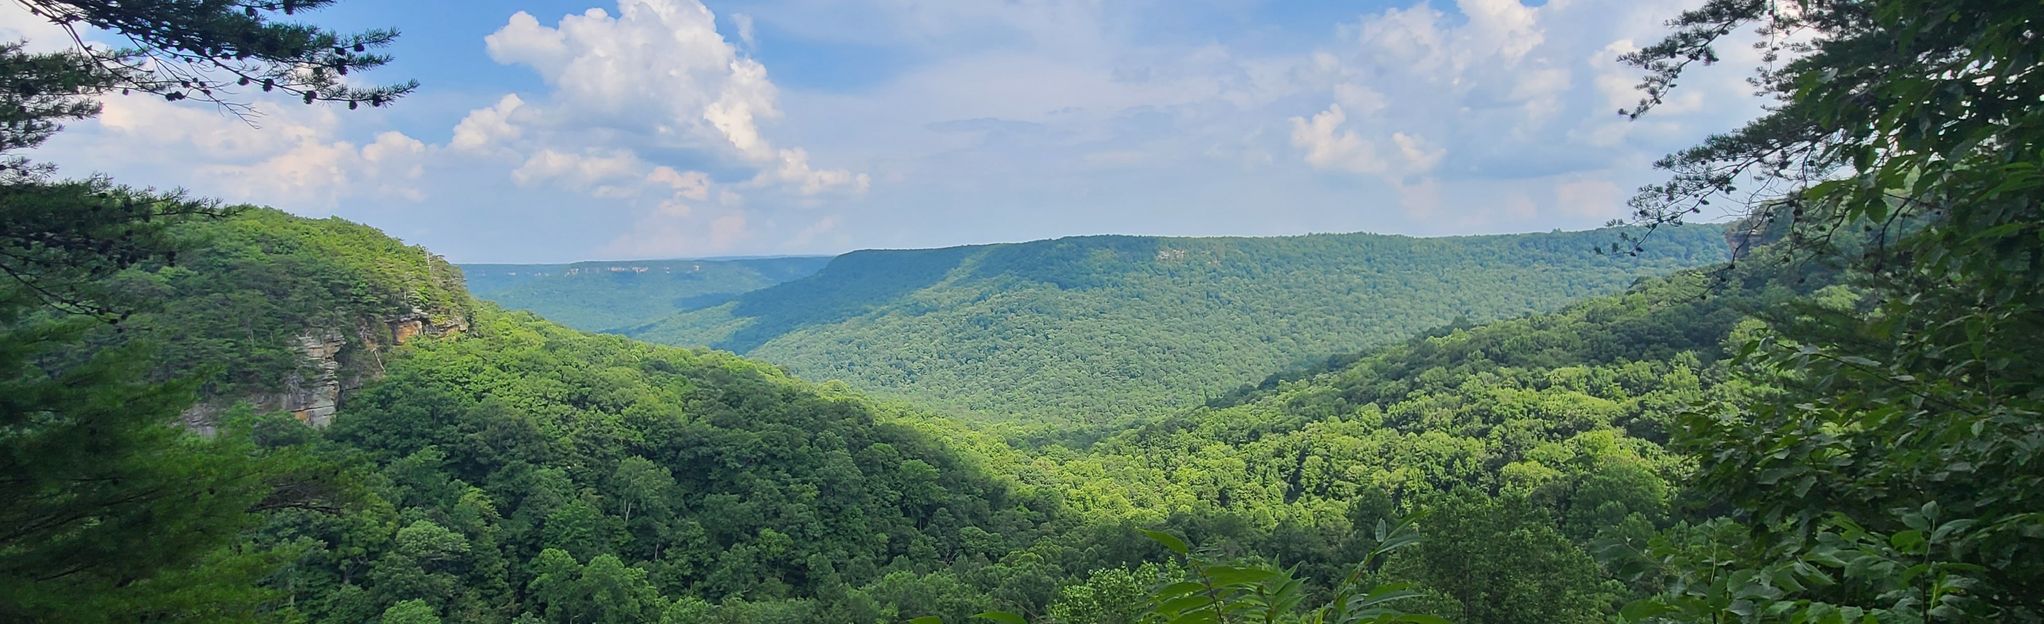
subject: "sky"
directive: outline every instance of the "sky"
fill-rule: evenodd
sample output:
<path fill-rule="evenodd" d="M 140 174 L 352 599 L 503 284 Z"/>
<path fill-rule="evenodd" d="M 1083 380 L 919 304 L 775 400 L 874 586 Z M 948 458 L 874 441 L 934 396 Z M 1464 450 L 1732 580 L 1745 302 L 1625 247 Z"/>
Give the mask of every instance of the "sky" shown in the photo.
<path fill-rule="evenodd" d="M 419 91 L 389 107 L 353 111 L 246 94 L 259 113 L 253 124 L 200 103 L 115 95 L 98 118 L 74 123 L 35 154 L 68 175 L 107 174 L 117 181 L 362 222 L 461 262 L 562 262 L 574 260 L 838 253 L 854 249 L 929 247 L 1091 234 L 1270 235 L 1360 231 L 1435 236 L 1589 228 L 1622 215 L 1634 188 L 1660 179 L 1650 163 L 1714 132 L 1729 131 L 1762 111 L 1745 80 L 1759 55 L 1741 44 L 1724 48 L 1727 62 L 1687 78 L 1671 101 L 1636 122 L 1616 113 L 1636 103 L 1639 74 L 1616 57 L 1655 40 L 1685 0 L 1326 0 L 673 0 L 487 1 L 346 0 L 303 19 L 341 30 L 394 28 L 402 32 L 389 66 L 350 78 L 365 83 L 419 80 Z M 62 45 L 14 3 L 0 3 L 0 34 L 43 47 Z"/>

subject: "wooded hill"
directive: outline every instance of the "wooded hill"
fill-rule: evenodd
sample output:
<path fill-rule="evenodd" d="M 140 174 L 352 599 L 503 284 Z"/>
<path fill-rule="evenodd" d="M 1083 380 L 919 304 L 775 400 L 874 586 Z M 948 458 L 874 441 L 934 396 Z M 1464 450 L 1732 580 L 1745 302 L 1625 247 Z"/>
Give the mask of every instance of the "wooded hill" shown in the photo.
<path fill-rule="evenodd" d="M 1000 420 L 1069 423 L 1125 422 L 1129 417 L 1199 404 L 1212 394 L 1335 354 L 1388 343 L 1453 322 L 1478 322 L 1550 310 L 1583 297 L 1620 291 L 1636 279 L 1725 259 L 1723 228 L 1711 224 L 1664 230 L 1651 249 L 1639 257 L 1599 255 L 1593 251 L 1619 239 L 1616 231 L 1435 238 L 1351 234 L 1264 238 L 1179 238 L 1100 236 L 942 249 L 861 251 L 838 257 L 819 273 L 623 332 L 634 337 L 668 344 L 712 346 L 782 365 L 807 379 L 841 379 L 855 387 L 956 413 Z"/>

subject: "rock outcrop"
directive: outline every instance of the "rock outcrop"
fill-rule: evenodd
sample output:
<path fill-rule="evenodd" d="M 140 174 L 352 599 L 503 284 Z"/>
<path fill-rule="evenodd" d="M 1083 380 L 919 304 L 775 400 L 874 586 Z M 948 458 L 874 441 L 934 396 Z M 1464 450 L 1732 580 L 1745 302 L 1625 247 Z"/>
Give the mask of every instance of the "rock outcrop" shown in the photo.
<path fill-rule="evenodd" d="M 362 321 L 351 332 L 328 328 L 308 330 L 295 338 L 295 347 L 301 358 L 301 364 L 276 391 L 248 396 L 210 398 L 188 409 L 183 416 L 187 425 L 209 435 L 214 431 L 220 414 L 235 404 L 246 402 L 261 411 L 283 411 L 312 426 L 323 427 L 329 424 L 348 394 L 382 375 L 384 358 L 391 348 L 405 344 L 421 336 L 433 338 L 458 336 L 469 329 L 468 319 L 460 316 L 437 316 L 415 308 L 408 313 L 385 319 Z"/>

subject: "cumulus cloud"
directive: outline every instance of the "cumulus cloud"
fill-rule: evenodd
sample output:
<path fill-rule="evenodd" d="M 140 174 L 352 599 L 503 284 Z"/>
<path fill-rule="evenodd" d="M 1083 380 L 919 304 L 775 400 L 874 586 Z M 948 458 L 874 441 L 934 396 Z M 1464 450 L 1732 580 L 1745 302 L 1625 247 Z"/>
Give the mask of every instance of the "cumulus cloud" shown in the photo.
<path fill-rule="evenodd" d="M 342 119 L 332 110 L 257 103 L 248 121 L 214 109 L 174 104 L 146 95 L 107 97 L 100 116 L 73 131 L 59 134 L 49 149 L 56 154 L 104 170 L 155 169 L 169 164 L 189 169 L 178 184 L 230 200 L 283 206 L 306 212 L 331 212 L 348 198 L 394 198 L 420 202 L 428 197 L 421 183 L 431 147 L 398 131 L 383 131 L 362 144 L 343 138 Z"/>
<path fill-rule="evenodd" d="M 511 175 L 521 185 L 546 184 L 622 201 L 638 215 L 633 231 L 610 244 L 610 253 L 638 255 L 720 250 L 756 234 L 735 205 L 744 201 L 742 193 L 759 195 L 769 208 L 789 209 L 813 205 L 817 196 L 864 194 L 872 183 L 868 173 L 816 166 L 807 148 L 779 144 L 766 132 L 769 124 L 783 118 L 777 89 L 765 68 L 718 32 L 716 16 L 697 0 L 621 0 L 614 12 L 598 8 L 560 18 L 552 26 L 521 10 L 485 39 L 488 55 L 498 63 L 529 67 L 547 84 L 546 92 L 507 95 L 492 106 L 473 110 L 456 127 L 450 148 L 478 153 L 526 154 Z M 750 17 L 733 16 L 740 41 L 752 38 Z M 747 171 L 751 173 L 719 182 L 709 171 Z M 679 156 L 694 166 L 682 167 L 661 161 Z M 719 196 L 713 211 L 703 205 L 715 189 Z"/>
<path fill-rule="evenodd" d="M 513 180 L 521 185 L 555 182 L 577 189 L 599 188 L 608 182 L 638 178 L 647 166 L 634 155 L 620 150 L 601 151 L 593 150 L 580 153 L 569 153 L 547 148 L 533 153 L 512 174 Z"/>
<path fill-rule="evenodd" d="M 1530 6 L 1518 0 L 1457 0 L 1451 13 L 1424 2 L 1367 14 L 1341 28 L 1340 42 L 1299 63 L 1326 86 L 1304 88 L 1321 93 L 1321 111 L 1289 117 L 1291 145 L 1300 163 L 1316 169 L 1383 178 L 1392 183 L 1424 177 L 1489 188 L 1496 182 L 1518 187 L 1493 203 L 1511 208 L 1492 212 L 1493 217 L 1526 220 L 1529 194 L 1557 194 L 1553 215 L 1574 219 L 1613 215 L 1601 194 L 1616 178 L 1642 180 L 1653 157 L 1753 114 L 1754 108 L 1733 106 L 1708 111 L 1700 102 L 1736 100 L 1743 94 L 1728 81 L 1700 81 L 1642 122 L 1627 121 L 1615 113 L 1637 102 L 1638 71 L 1615 60 L 1664 30 L 1659 21 L 1681 8 L 1670 1 L 1575 0 Z M 1415 186 L 1393 184 L 1400 197 L 1413 198 Z"/>
<path fill-rule="evenodd" d="M 493 106 L 471 111 L 455 126 L 449 147 L 459 151 L 472 152 L 485 152 L 522 137 L 522 130 L 511 122 L 510 117 L 524 105 L 523 101 L 517 94 L 506 94 Z"/>
<path fill-rule="evenodd" d="M 1444 149 L 1431 145 L 1423 138 L 1401 132 L 1392 132 L 1388 138 L 1389 146 L 1361 137 L 1356 132 L 1343 128 L 1347 117 L 1340 104 L 1335 104 L 1309 119 L 1298 117 L 1292 118 L 1292 144 L 1304 150 L 1306 162 L 1317 168 L 1394 177 L 1424 174 L 1437 165 L 1446 153 Z"/>
<path fill-rule="evenodd" d="M 709 149 L 755 163 L 771 163 L 779 154 L 761 130 L 762 123 L 780 118 L 776 90 L 763 64 L 742 54 L 717 31 L 714 13 L 695 0 L 620 0 L 616 16 L 600 8 L 560 18 L 556 26 L 543 25 L 531 13 L 518 12 L 500 29 L 484 38 L 489 55 L 499 63 L 531 67 L 551 88 L 529 122 L 550 125 L 549 130 L 612 130 L 621 133 L 613 139 L 643 139 L 645 146 Z"/>
<path fill-rule="evenodd" d="M 777 166 L 762 171 L 753 181 L 755 185 L 786 184 L 797 190 L 801 195 L 810 196 L 836 190 L 848 190 L 855 193 L 863 193 L 870 188 L 870 177 L 865 173 L 855 174 L 841 170 L 817 170 L 810 165 L 807 151 L 799 148 L 779 150 L 779 162 Z"/>

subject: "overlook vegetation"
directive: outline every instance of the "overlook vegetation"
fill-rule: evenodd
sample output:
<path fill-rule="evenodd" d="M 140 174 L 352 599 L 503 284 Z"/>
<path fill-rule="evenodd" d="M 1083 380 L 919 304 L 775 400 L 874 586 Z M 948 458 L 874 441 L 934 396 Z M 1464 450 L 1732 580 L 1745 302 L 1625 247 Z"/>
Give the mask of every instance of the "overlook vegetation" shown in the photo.
<path fill-rule="evenodd" d="M 1710 224 L 1668 230 L 1648 254 L 1620 259 L 1591 253 L 1617 234 L 1592 232 L 1428 239 L 1360 234 L 1265 238 L 1079 237 L 1029 243 L 922 250 L 855 252 L 835 259 L 816 275 L 739 296 L 729 302 L 624 331 L 632 337 L 671 344 L 712 346 L 783 365 L 805 378 L 832 379 L 958 413 L 998 419 L 1062 423 L 1109 422 L 1200 402 L 1202 394 L 1254 381 L 1278 369 L 1398 339 L 1455 320 L 1478 321 L 1548 310 L 1580 297 L 1617 291 L 1635 279 L 1723 259 L 1723 230 Z"/>
<path fill-rule="evenodd" d="M 849 363 L 775 366 L 728 353 L 589 333 L 473 300 L 452 266 L 365 226 L 116 186 L 106 179 L 61 180 L 13 151 L 35 146 L 116 89 L 230 105 L 233 83 L 193 78 L 148 57 L 239 74 L 303 100 L 383 106 L 412 86 L 364 87 L 336 76 L 378 66 L 392 32 L 341 34 L 276 19 L 328 3 L 32 2 L 44 18 L 125 32 L 136 49 L 35 53 L 0 45 L 0 114 L 0 444 L 0 620 L 41 622 L 600 623 L 990 622 L 1059 623 L 2044 623 L 2044 377 L 2033 359 L 2044 346 L 2044 159 L 2036 30 L 2044 5 L 1953 0 L 1773 3 L 1707 0 L 1627 60 L 1647 73 L 1640 115 L 1739 25 L 1803 34 L 1754 81 L 1780 104 L 1749 126 L 1662 161 L 1672 180 L 1637 197 L 1633 227 L 1586 233 L 1432 240 L 1354 235 L 1261 240 L 1092 237 L 1027 244 L 844 255 L 818 273 L 636 330 L 697 332 L 703 342 L 751 352 L 818 343 Z M 324 429 L 249 403 L 221 410 L 204 434 L 179 420 L 193 406 L 292 386 L 328 361 L 304 337 L 354 330 L 362 373 Z M 1758 233 L 1720 264 L 1722 230 L 1683 221 L 1756 181 L 1775 192 L 1732 231 Z M 1172 347 L 1155 333 L 1219 340 L 1208 365 L 1263 361 L 1201 378 Z M 977 412 L 992 405 L 1040 419 L 1028 445 Z M 987 366 L 983 385 L 1042 398 L 970 390 L 925 361 Z M 398 344 L 390 317 L 466 327 Z M 1002 387 L 1035 374 L 1097 387 Z M 1177 385 L 1213 382 L 1196 402 Z M 1580 254 L 1598 242 L 1617 258 Z"/>
<path fill-rule="evenodd" d="M 743 293 L 813 274 L 828 262 L 827 256 L 714 260 L 665 260 L 552 264 L 470 264 L 462 266 L 472 294 L 507 308 L 532 311 L 561 324 L 586 331 L 614 331 L 659 320 L 678 312 L 716 305 Z"/>

